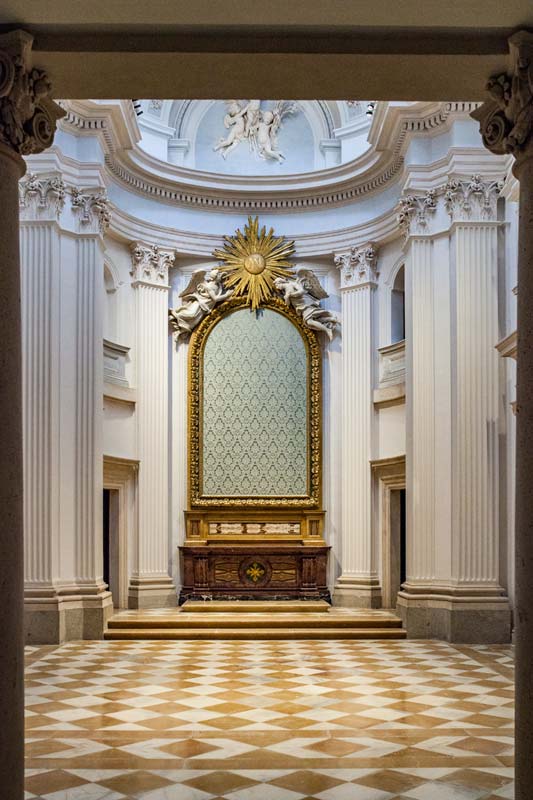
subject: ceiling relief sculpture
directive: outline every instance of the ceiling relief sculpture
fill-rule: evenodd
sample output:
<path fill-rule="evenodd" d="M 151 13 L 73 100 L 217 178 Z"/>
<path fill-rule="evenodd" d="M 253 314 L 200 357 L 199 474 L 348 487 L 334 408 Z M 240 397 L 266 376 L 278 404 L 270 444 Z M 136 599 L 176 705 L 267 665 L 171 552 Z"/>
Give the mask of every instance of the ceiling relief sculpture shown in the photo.
<path fill-rule="evenodd" d="M 226 136 L 221 137 L 215 145 L 213 149 L 221 154 L 224 159 L 243 142 L 248 142 L 250 152 L 254 153 L 262 159 L 281 162 L 286 158 L 278 148 L 277 135 L 282 124 L 283 119 L 298 112 L 298 104 L 280 99 L 272 108 L 261 108 L 261 100 L 253 99 L 248 101 L 231 100 L 227 102 L 227 111 L 223 123 L 228 132 Z"/>
<path fill-rule="evenodd" d="M 177 337 L 187 337 L 216 306 L 231 298 L 242 298 L 253 312 L 274 298 L 280 299 L 297 313 L 307 327 L 326 334 L 330 340 L 340 323 L 336 316 L 321 306 L 321 301 L 328 297 L 315 274 L 309 269 L 295 269 L 289 258 L 294 252 L 294 242 L 281 237 L 276 237 L 272 228 L 267 233 L 265 225 L 260 228 L 258 217 L 249 217 L 243 232 L 238 228 L 233 236 L 224 237 L 224 248 L 214 250 L 213 256 L 221 262 L 221 266 L 208 270 L 198 270 L 194 272 L 187 287 L 180 295 L 184 304 L 169 312 L 169 322 Z"/>

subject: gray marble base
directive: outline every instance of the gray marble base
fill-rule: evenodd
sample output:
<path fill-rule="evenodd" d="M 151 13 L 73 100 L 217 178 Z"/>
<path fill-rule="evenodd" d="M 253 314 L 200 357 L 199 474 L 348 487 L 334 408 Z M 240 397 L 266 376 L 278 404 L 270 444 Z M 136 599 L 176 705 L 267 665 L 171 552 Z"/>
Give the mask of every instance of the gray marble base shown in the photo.
<path fill-rule="evenodd" d="M 430 601 L 424 600 L 417 604 L 416 599 L 408 600 L 399 596 L 396 611 L 402 619 L 409 638 L 430 639 L 438 639 L 455 643 L 486 644 L 508 644 L 511 640 L 511 615 L 508 603 L 494 602 L 489 600 L 485 603 L 470 604 L 451 601 Z"/>
<path fill-rule="evenodd" d="M 26 644 L 59 644 L 73 640 L 101 640 L 109 618 L 113 613 L 112 597 L 107 591 L 103 597 L 88 601 L 82 600 L 70 600 L 64 603 L 59 600 L 40 604 L 35 602 L 26 603 L 24 612 L 25 638 Z"/>

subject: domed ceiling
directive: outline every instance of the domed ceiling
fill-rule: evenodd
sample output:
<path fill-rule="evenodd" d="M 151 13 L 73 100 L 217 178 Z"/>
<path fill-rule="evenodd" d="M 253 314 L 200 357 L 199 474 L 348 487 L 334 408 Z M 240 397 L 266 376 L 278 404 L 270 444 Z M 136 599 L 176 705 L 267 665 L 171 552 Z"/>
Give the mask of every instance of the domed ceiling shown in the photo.
<path fill-rule="evenodd" d="M 192 170 L 224 175 L 270 177 L 307 173 L 340 165 L 356 158 L 368 149 L 367 136 L 374 104 L 363 101 L 242 100 L 141 100 L 142 114 L 138 120 L 142 135 L 140 146 L 151 155 L 161 160 Z"/>

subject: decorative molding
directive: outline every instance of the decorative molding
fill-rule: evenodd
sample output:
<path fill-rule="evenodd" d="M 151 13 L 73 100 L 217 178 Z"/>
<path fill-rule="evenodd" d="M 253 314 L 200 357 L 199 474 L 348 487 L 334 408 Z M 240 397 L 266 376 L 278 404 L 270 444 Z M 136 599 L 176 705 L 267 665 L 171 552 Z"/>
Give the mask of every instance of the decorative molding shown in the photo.
<path fill-rule="evenodd" d="M 71 197 L 71 205 L 74 212 L 80 212 L 79 220 L 82 227 L 86 227 L 90 226 L 96 229 L 102 236 L 110 225 L 111 217 L 109 201 L 105 190 L 101 190 L 96 192 L 85 191 L 73 186 L 70 191 Z"/>
<path fill-rule="evenodd" d="M 473 175 L 469 181 L 457 179 L 449 181 L 444 190 L 444 204 L 447 212 L 453 221 L 481 220 L 496 221 L 497 200 L 503 188 L 503 181 L 483 181 L 480 175 Z"/>
<path fill-rule="evenodd" d="M 395 343 L 379 348 L 378 347 L 379 370 L 379 388 L 382 389 L 386 387 L 394 386 L 405 382 L 406 367 L 405 340 L 402 340 Z"/>
<path fill-rule="evenodd" d="M 533 34 L 526 31 L 520 31 L 509 37 L 509 44 L 512 67 L 511 74 L 502 73 L 491 78 L 486 87 L 490 97 L 481 107 L 472 112 L 471 116 L 479 122 L 483 141 L 488 150 L 495 154 L 512 153 L 519 164 L 532 155 L 533 145 Z"/>
<path fill-rule="evenodd" d="M 496 348 L 502 357 L 507 358 L 511 358 L 517 361 L 518 334 L 516 329 L 497 343 Z"/>
<path fill-rule="evenodd" d="M 129 387 L 129 383 L 126 377 L 126 360 L 131 347 L 121 345 L 104 338 L 103 343 L 104 373 L 104 380 L 125 387 Z"/>
<path fill-rule="evenodd" d="M 377 255 L 378 251 L 377 246 L 373 243 L 369 243 L 361 247 L 352 247 L 348 253 L 335 255 L 334 259 L 335 265 L 341 270 L 341 289 L 351 289 L 374 284 L 375 285 L 379 276 L 377 269 Z"/>
<path fill-rule="evenodd" d="M 430 189 L 423 195 L 417 196 L 413 195 L 409 195 L 400 199 L 399 204 L 400 208 L 397 219 L 399 227 L 406 240 L 411 235 L 426 233 L 430 216 L 434 214 L 437 208 L 437 189 Z"/>
<path fill-rule="evenodd" d="M 0 142 L 22 156 L 41 152 L 52 145 L 57 122 L 65 113 L 51 98 L 52 86 L 45 72 L 31 67 L 31 53 L 33 37 L 24 31 L 18 30 L 0 35 Z"/>
<path fill-rule="evenodd" d="M 66 191 L 66 185 L 60 176 L 44 176 L 29 172 L 19 183 L 19 206 L 22 217 L 26 218 L 33 214 L 50 213 L 58 220 L 64 206 Z"/>
<path fill-rule="evenodd" d="M 169 272 L 169 268 L 173 266 L 175 260 L 175 256 L 173 252 L 161 250 L 158 245 L 147 245 L 137 242 L 133 242 L 130 246 L 132 261 L 132 266 L 130 273 L 134 281 L 134 286 L 145 284 L 156 286 L 168 289 Z"/>
<path fill-rule="evenodd" d="M 396 176 L 403 165 L 403 157 L 396 159 L 377 175 L 354 185 L 342 187 L 334 191 L 317 191 L 315 187 L 312 194 L 294 193 L 286 197 L 280 196 L 280 191 L 275 192 L 271 189 L 260 192 L 255 196 L 246 197 L 241 190 L 226 189 L 219 194 L 215 189 L 202 191 L 191 186 L 183 187 L 173 181 L 166 185 L 149 179 L 150 173 L 144 169 L 141 174 L 137 165 L 130 164 L 126 166 L 113 156 L 106 156 L 106 165 L 111 173 L 123 183 L 138 192 L 159 200 L 180 205 L 189 205 L 230 212 L 255 212 L 272 210 L 279 211 L 292 211 L 307 208 L 322 207 L 347 204 L 360 197 L 380 189 Z"/>

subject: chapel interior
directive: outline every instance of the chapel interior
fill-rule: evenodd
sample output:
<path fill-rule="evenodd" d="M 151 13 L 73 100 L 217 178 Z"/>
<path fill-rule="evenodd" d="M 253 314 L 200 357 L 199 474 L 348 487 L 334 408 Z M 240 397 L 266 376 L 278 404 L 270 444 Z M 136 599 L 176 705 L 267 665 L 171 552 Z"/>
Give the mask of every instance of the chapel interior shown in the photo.
<path fill-rule="evenodd" d="M 314 6 L 307 27 L 291 9 L 286 31 L 276 24 L 277 4 L 264 11 L 256 32 L 257 72 L 237 55 L 255 23 L 251 10 L 185 9 L 177 28 L 155 4 L 153 25 L 134 5 L 121 42 L 118 11 L 98 9 L 80 25 L 53 0 L 51 22 L 28 7 L 28 25 L 13 1 L 0 30 L 0 237 L 6 266 L 0 268 L 2 365 L 0 589 L 4 610 L 0 664 L 0 779 L 11 800 L 532 800 L 533 547 L 530 478 L 533 462 L 533 316 L 533 22 L 521 8 L 508 26 L 491 7 L 480 30 L 466 9 L 455 27 L 438 14 L 407 25 L 401 8 L 384 23 L 379 2 L 359 28 L 366 44 L 354 46 L 349 13 L 338 5 L 336 25 L 327 26 Z M 341 70 L 374 59 L 382 59 L 353 80 Z M 479 86 L 459 75 L 467 63 Z M 312 54 L 325 69 L 308 72 Z M 87 67 L 68 69 L 83 52 Z M 264 99 L 225 99 L 255 92 Z"/>

